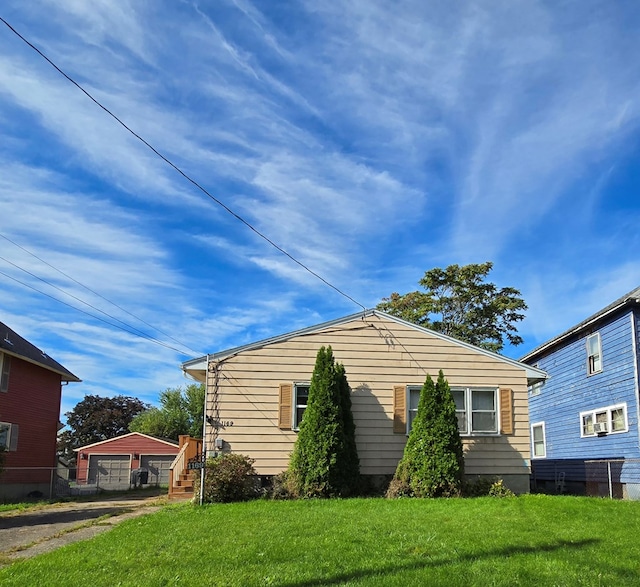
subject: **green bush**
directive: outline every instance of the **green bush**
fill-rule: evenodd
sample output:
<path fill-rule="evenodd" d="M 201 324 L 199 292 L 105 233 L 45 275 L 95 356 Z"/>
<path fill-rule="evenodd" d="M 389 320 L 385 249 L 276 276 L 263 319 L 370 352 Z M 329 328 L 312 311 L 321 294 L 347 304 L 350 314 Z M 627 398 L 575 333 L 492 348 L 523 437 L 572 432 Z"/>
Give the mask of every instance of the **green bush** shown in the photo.
<path fill-rule="evenodd" d="M 283 472 L 272 477 L 270 486 L 265 496 L 272 499 L 281 500 L 293 499 L 296 495 L 295 487 L 288 471 L 283 471 Z"/>
<path fill-rule="evenodd" d="M 515 497 L 515 493 L 505 486 L 502 479 L 498 479 L 492 484 L 488 495 L 494 497 Z"/>
<path fill-rule="evenodd" d="M 244 455 L 238 454 L 224 454 L 224 455 L 208 459 L 206 464 L 204 486 L 203 503 L 224 503 L 246 501 L 258 497 L 260 488 L 253 465 L 254 460 Z M 196 474 L 195 488 L 196 500 L 199 500 L 200 492 L 200 476 Z"/>
<path fill-rule="evenodd" d="M 464 466 L 463 449 L 458 427 L 455 404 L 447 382 L 441 369 L 436 384 L 428 374 L 420 394 L 418 409 L 402 458 L 398 465 L 394 478 L 397 482 L 393 487 L 401 488 L 403 496 L 408 486 L 410 495 L 417 497 L 449 497 L 461 495 Z M 398 489 L 386 492 L 389 497 L 394 497 Z"/>
<path fill-rule="evenodd" d="M 492 486 L 495 482 L 495 478 L 477 476 L 479 477 L 472 480 L 466 480 L 463 484 L 463 488 L 462 492 L 464 497 L 483 497 L 488 496 Z"/>
<path fill-rule="evenodd" d="M 478 477 L 475 479 L 466 481 L 463 486 L 463 495 L 466 497 L 484 497 L 488 496 L 497 497 L 512 497 L 516 495 L 505 485 L 502 479 L 495 477 Z"/>
<path fill-rule="evenodd" d="M 296 497 L 343 497 L 356 494 L 359 486 L 359 462 L 355 440 L 355 426 L 351 412 L 350 390 L 344 367 L 335 363 L 331 347 L 321 347 L 318 352 L 309 390 L 308 402 L 291 457 L 287 478 L 293 493 Z"/>

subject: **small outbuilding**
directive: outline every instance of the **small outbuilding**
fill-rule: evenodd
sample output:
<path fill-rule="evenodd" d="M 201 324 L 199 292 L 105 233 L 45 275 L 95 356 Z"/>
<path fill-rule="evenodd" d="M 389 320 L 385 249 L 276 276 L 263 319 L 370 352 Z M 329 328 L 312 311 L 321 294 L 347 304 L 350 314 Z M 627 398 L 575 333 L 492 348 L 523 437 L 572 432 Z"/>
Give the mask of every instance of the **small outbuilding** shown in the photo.
<path fill-rule="evenodd" d="M 178 443 L 170 440 L 162 439 L 136 432 L 132 432 L 121 436 L 77 448 L 77 484 L 95 485 L 104 489 L 126 489 L 131 485 L 132 471 L 144 471 L 148 472 L 147 483 L 153 485 L 169 485 L 169 471 L 172 463 L 179 451 Z"/>

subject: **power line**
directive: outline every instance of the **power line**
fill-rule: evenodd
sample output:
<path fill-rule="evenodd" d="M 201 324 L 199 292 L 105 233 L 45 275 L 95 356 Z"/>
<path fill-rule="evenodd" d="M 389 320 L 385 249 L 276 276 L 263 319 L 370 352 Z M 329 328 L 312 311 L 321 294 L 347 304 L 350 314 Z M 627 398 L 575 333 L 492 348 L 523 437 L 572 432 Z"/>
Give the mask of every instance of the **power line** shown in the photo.
<path fill-rule="evenodd" d="M 139 329 L 100 309 L 59 287 L 12 262 L 0 255 L 0 259 L 32 277 L 59 291 L 64 294 L 107 317 L 118 322 L 131 330 L 124 330 L 155 342 L 159 342 L 158 340 L 148 335 Z M 191 349 L 185 345 L 182 345 L 197 354 L 199 352 Z M 188 355 L 188 353 L 181 352 L 184 355 Z M 106 323 L 113 324 L 108 322 Z"/>
<path fill-rule="evenodd" d="M 184 356 L 189 356 L 187 353 L 150 336 L 145 334 L 140 331 L 136 332 L 114 323 L 76 307 L 30 285 L 0 270 L 0 274 L 18 283 L 23 286 L 33 290 L 40 294 L 45 296 L 73 309 L 111 326 L 138 337 L 142 338 L 176 352 Z"/>
<path fill-rule="evenodd" d="M 147 147 L 167 164 L 224 210 L 285 256 L 339 294 L 364 310 L 367 308 L 349 295 L 328 281 L 282 248 L 216 197 L 160 152 L 142 137 L 134 131 L 117 116 L 95 98 L 77 82 L 66 73 L 41 51 L 23 36 L 1 16 L 1 21 L 18 37 L 52 66 L 57 71 L 89 98 L 93 102 Z"/>
<path fill-rule="evenodd" d="M 191 348 L 186 344 L 166 333 L 130 312 L 124 308 L 95 291 L 54 266 L 6 236 L 0 233 L 1 237 L 20 249 L 59 273 L 68 279 L 122 311 L 151 328 L 192 352 L 197 354 L 200 352 Z M 99 309 L 41 278 L 31 273 L 12 262 L 0 257 L 4 261 L 42 281 L 48 285 L 64 293 L 97 311 L 117 321 L 126 326 L 144 334 L 142 331 L 113 316 Z"/>

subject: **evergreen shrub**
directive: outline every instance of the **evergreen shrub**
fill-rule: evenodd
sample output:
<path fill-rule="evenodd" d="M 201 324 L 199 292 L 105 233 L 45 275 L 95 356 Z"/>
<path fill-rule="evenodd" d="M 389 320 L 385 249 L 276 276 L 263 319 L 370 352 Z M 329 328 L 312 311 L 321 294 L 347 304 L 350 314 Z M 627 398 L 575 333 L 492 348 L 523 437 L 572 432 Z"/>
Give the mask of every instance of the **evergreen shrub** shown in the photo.
<path fill-rule="evenodd" d="M 346 497 L 357 493 L 359 484 L 359 462 L 355 439 L 355 425 L 351 411 L 350 391 L 344 366 L 336 363 L 330 346 L 322 347 L 318 351 L 310 385 L 307 405 L 291 457 L 287 475 L 288 485 L 296 497 Z"/>
<path fill-rule="evenodd" d="M 448 384 L 441 369 L 436 384 L 428 374 L 421 390 L 418 408 L 402 458 L 397 467 L 392 485 L 387 493 L 388 498 L 408 494 L 417 497 L 448 497 L 461 495 L 464 466 L 463 449 L 458 427 L 455 404 Z"/>

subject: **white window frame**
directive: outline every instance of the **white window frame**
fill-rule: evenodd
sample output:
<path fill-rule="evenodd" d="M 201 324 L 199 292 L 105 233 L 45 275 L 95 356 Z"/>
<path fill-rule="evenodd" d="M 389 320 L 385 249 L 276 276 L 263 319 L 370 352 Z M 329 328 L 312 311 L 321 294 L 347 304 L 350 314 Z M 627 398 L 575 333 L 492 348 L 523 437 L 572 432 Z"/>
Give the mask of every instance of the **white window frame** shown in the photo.
<path fill-rule="evenodd" d="M 533 397 L 540 395 L 545 382 L 544 380 L 535 383 L 529 386 L 528 387 L 529 394 L 532 398 Z"/>
<path fill-rule="evenodd" d="M 587 356 L 587 375 L 590 376 L 602 372 L 603 368 L 602 351 L 602 347 L 600 333 L 598 332 L 586 337 L 585 341 Z M 592 341 L 595 341 L 595 350 L 593 347 Z"/>
<path fill-rule="evenodd" d="M 500 404 L 499 391 L 497 387 L 466 387 L 452 386 L 450 389 L 452 393 L 461 391 L 464 395 L 464 408 L 460 409 L 456 404 L 456 414 L 458 417 L 458 423 L 459 431 L 461 436 L 498 436 L 500 433 L 500 424 L 499 420 L 500 410 Z M 493 393 L 494 410 L 472 410 L 472 406 L 473 392 L 485 392 L 489 391 Z M 472 430 L 473 413 L 490 413 L 494 413 L 495 430 Z M 422 388 L 421 386 L 407 386 L 407 397 L 406 408 L 407 416 L 407 433 L 410 432 L 413 420 L 412 413 L 417 413 L 417 402 L 415 408 L 411 407 L 411 399 L 412 393 L 416 393 L 419 399 L 419 394 Z"/>
<path fill-rule="evenodd" d="M 628 415 L 627 404 L 626 403 L 617 404 L 591 410 L 580 412 L 579 418 L 580 432 L 582 438 L 586 438 L 599 437 L 592 425 L 597 422 L 603 422 L 607 424 L 607 435 L 612 434 L 616 434 L 628 432 Z M 612 413 L 618 410 L 623 410 L 624 427 L 621 429 L 613 430 L 614 419 Z"/>
<path fill-rule="evenodd" d="M 301 404 L 298 400 L 298 390 L 304 388 L 307 390 L 307 402 L 308 400 L 308 391 L 310 386 L 310 382 L 294 382 L 293 387 L 293 394 L 292 403 L 293 407 L 292 412 L 292 430 L 299 430 L 299 426 L 307 407 L 308 403 Z M 298 409 L 304 409 L 300 418 L 298 422 Z"/>
<path fill-rule="evenodd" d="M 499 389 L 496 387 L 456 387 L 451 387 L 451 392 L 464 392 L 464 407 L 462 410 L 457 405 L 456 413 L 463 417 L 463 422 L 459 421 L 459 428 L 461 436 L 498 436 L 500 433 L 500 404 Z M 477 413 L 493 413 L 495 425 L 493 430 L 473 430 L 473 415 Z M 474 392 L 493 392 L 493 410 L 487 410 L 473 409 L 473 396 Z"/>
<path fill-rule="evenodd" d="M 407 386 L 406 410 L 407 414 L 406 420 L 407 428 L 407 435 L 411 430 L 412 424 L 417 414 L 419 402 L 422 386 L 417 385 L 413 386 Z M 416 399 L 415 404 L 415 408 L 412 408 L 412 397 Z"/>
<path fill-rule="evenodd" d="M 539 459 L 546 458 L 546 433 L 545 422 L 539 422 L 531 425 L 531 459 Z M 541 428 L 542 432 L 542 454 L 538 455 L 535 450 L 536 442 L 534 434 L 534 429 L 538 429 L 536 428 Z"/>

